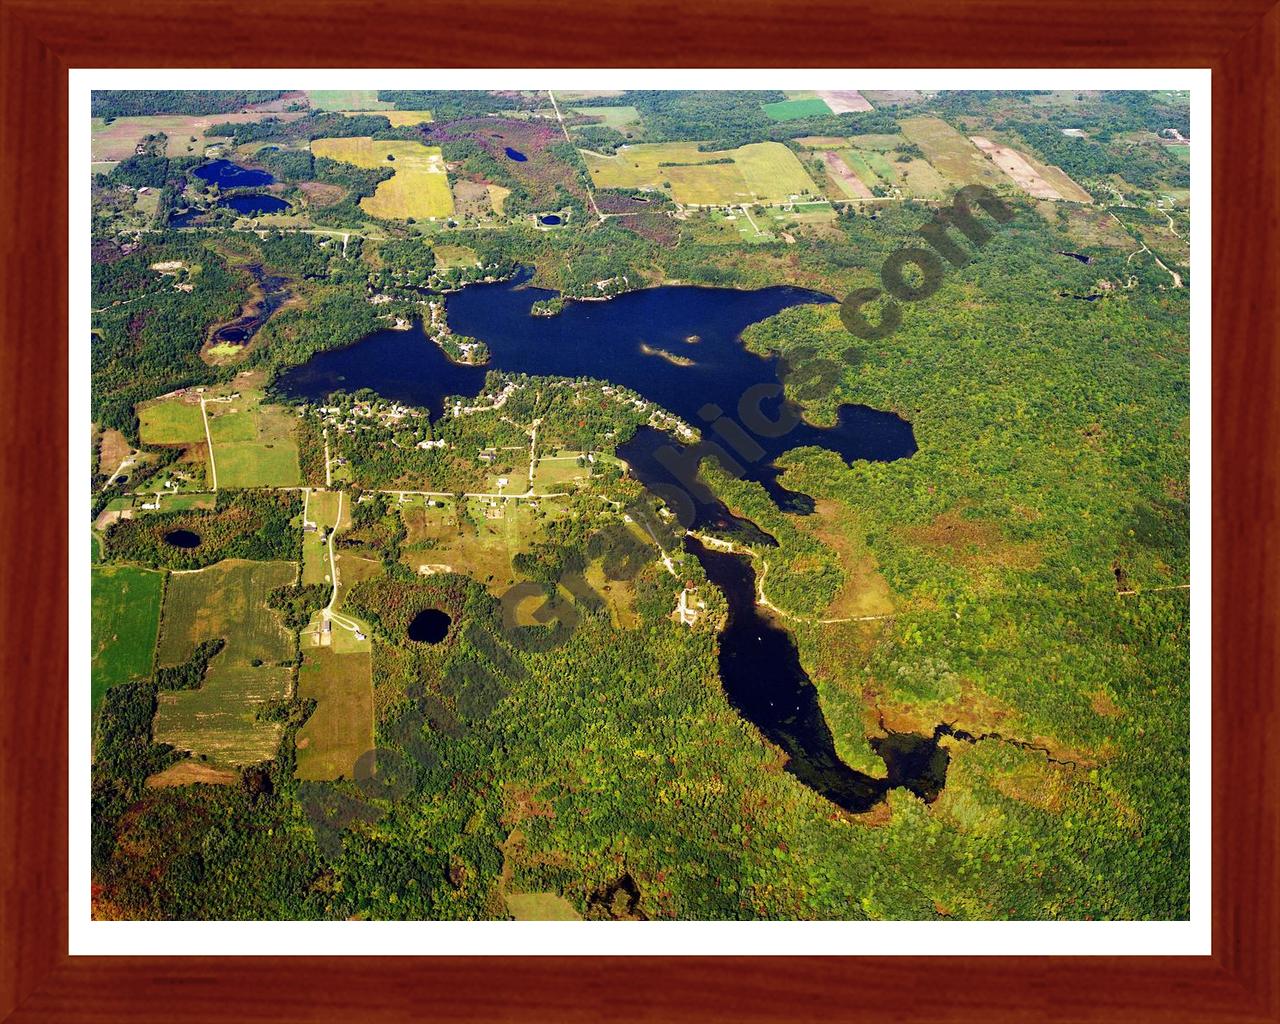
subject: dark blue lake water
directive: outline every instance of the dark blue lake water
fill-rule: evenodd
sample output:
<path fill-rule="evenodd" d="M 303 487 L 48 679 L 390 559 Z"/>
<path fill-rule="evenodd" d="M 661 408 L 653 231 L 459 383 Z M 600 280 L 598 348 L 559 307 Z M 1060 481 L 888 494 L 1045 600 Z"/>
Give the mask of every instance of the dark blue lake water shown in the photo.
<path fill-rule="evenodd" d="M 219 159 L 196 168 L 194 174 L 210 184 L 215 184 L 224 189 L 236 187 L 258 187 L 272 183 L 276 180 L 269 172 L 244 168 L 224 159 Z"/>
<path fill-rule="evenodd" d="M 522 152 L 507 146 L 505 152 L 508 158 L 517 162 L 527 162 L 527 156 Z"/>
<path fill-rule="evenodd" d="M 219 201 L 218 206 L 232 209 L 245 216 L 253 216 L 265 213 L 277 213 L 292 209 L 289 203 L 274 196 L 266 194 L 244 194 L 226 198 Z"/>
<path fill-rule="evenodd" d="M 830 297 L 798 288 L 776 287 L 750 291 L 672 285 L 627 293 L 606 302 L 570 302 L 557 317 L 531 317 L 531 304 L 556 293 L 528 286 L 526 270 L 510 281 L 470 286 L 447 298 L 449 324 L 456 333 L 480 338 L 490 346 L 491 368 L 534 375 L 587 376 L 626 386 L 704 431 L 702 454 L 733 462 L 725 468 L 763 484 L 780 507 L 806 512 L 805 498 L 780 486 L 773 460 L 786 451 L 810 445 L 834 450 L 846 460 L 889 460 L 911 455 L 917 450 L 911 425 L 894 414 L 858 405 L 841 406 L 838 425 L 825 430 L 802 421 L 793 405 L 782 403 L 776 358 L 750 353 L 738 339 L 744 328 L 793 305 L 832 302 Z M 319 401 L 332 391 L 370 388 L 386 397 L 426 408 L 437 418 L 448 395 L 475 396 L 489 367 L 456 366 L 418 330 L 383 330 L 345 349 L 321 353 L 278 378 L 279 390 L 295 398 Z M 691 465 L 694 452 L 682 449 L 675 460 L 651 435 L 641 432 L 631 458 L 625 445 L 618 452 L 626 460 L 645 464 L 646 483 L 659 484 L 662 472 L 697 500 L 704 496 L 670 464 Z M 766 423 L 794 423 L 773 438 L 761 432 Z"/>
<path fill-rule="evenodd" d="M 562 219 L 559 215 L 549 214 L 539 218 L 540 222 L 545 225 L 558 225 L 562 223 Z"/>

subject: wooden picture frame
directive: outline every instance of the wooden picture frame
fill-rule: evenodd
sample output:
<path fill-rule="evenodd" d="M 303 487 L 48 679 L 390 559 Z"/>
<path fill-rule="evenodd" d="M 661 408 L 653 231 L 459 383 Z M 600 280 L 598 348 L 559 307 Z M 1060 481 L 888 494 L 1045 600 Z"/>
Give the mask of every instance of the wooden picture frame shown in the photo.
<path fill-rule="evenodd" d="M 554 0 L 535 11 L 518 4 L 459 5 L 285 0 L 267 12 L 231 4 L 184 5 L 142 0 L 0 0 L 0 46 L 5 74 L 0 151 L 0 237 L 5 265 L 0 380 L 4 448 L 0 476 L 5 546 L 0 663 L 0 1019 L 11 1021 L 148 1021 L 637 1020 L 1047 1020 L 1280 1021 L 1279 767 L 1275 755 L 1280 549 L 1276 536 L 1280 464 L 1275 229 L 1280 220 L 1280 7 L 1264 2 L 1113 4 L 1089 0 L 921 2 L 862 8 L 828 2 L 750 3 L 732 13 L 713 5 L 639 8 Z M 1007 958 L 707 958 L 72 957 L 67 954 L 67 544 L 68 457 L 78 467 L 84 453 L 68 452 L 61 428 L 67 417 L 67 72 L 73 67 L 433 67 L 477 63 L 490 66 L 1207 67 L 1213 71 L 1213 535 L 1213 952 L 1207 957 Z"/>

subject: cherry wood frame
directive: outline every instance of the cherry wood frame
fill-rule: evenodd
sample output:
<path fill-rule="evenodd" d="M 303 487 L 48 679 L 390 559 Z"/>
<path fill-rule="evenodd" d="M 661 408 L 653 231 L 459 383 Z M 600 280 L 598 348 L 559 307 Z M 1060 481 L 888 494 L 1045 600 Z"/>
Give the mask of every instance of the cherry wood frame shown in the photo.
<path fill-rule="evenodd" d="M 742 0 L 735 4 L 562 0 L 468 4 L 395 0 L 277 0 L 267 8 L 234 0 L 0 0 L 0 257 L 4 262 L 0 346 L 0 525 L 4 553 L 0 615 L 0 1018 L 16 1022 L 307 1021 L 722 1021 L 876 1019 L 894 1021 L 1280 1021 L 1280 891 L 1277 887 L 1277 582 L 1278 371 L 1276 230 L 1280 223 L 1279 117 L 1280 9 L 1270 0 L 879 0 Z M 67 70 L 72 67 L 419 67 L 464 66 L 1209 67 L 1213 70 L 1214 197 L 1213 512 L 1213 953 L 1195 958 L 416 958 L 74 958 L 67 955 L 67 532 L 67 281 Z"/>

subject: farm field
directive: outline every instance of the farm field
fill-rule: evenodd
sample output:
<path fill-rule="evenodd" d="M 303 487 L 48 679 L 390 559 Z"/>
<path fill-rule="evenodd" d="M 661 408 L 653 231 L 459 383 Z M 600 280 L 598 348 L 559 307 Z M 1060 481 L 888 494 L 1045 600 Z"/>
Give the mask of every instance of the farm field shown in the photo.
<path fill-rule="evenodd" d="M 464 522 L 459 534 L 453 509 L 410 507 L 400 509 L 408 534 L 402 548 L 401 561 L 415 571 L 464 571 L 497 595 L 519 580 L 512 566 L 512 557 L 529 549 L 546 534 L 528 503 L 506 503 L 503 516 L 494 518 L 486 517 L 486 504 L 480 499 L 469 499 L 469 522 Z"/>
<path fill-rule="evenodd" d="M 392 178 L 379 184 L 374 195 L 361 200 L 361 208 L 372 216 L 394 220 L 447 217 L 453 213 L 454 205 L 441 149 L 415 142 L 375 141 L 369 137 L 316 139 L 312 144 L 313 154 L 369 168 L 392 167 L 395 173 Z"/>
<path fill-rule="evenodd" d="M 374 727 L 371 658 L 370 653 L 338 654 L 332 648 L 304 646 L 298 684 L 298 697 L 317 701 L 315 710 L 299 730 L 296 741 L 297 757 L 296 777 L 305 780 L 332 780 L 353 777 L 353 767 L 360 756 L 374 748 Z"/>
<path fill-rule="evenodd" d="M 414 126 L 418 124 L 429 123 L 434 120 L 432 112 L 424 110 L 405 110 L 381 109 L 376 112 L 388 118 L 392 127 Z M 357 111 L 341 111 L 345 114 L 360 113 Z"/>
<path fill-rule="evenodd" d="M 295 415 L 285 407 L 262 403 L 262 392 L 247 384 L 233 397 L 205 402 L 213 448 L 219 487 L 300 486 L 301 480 L 295 436 L 297 419 Z"/>
<path fill-rule="evenodd" d="M 734 150 L 699 152 L 696 143 L 671 143 L 645 144 L 623 147 L 613 158 L 587 152 L 583 154 L 595 184 L 602 188 L 643 188 L 660 189 L 669 181 L 672 198 L 677 202 L 690 205 L 708 205 L 786 202 L 792 195 L 819 194 L 819 190 L 792 151 L 779 143 L 752 143 Z"/>
<path fill-rule="evenodd" d="M 907 140 L 900 134 L 868 134 L 851 136 L 848 140 L 848 144 L 854 149 L 887 152 L 907 144 Z"/>
<path fill-rule="evenodd" d="M 280 621 L 279 614 L 266 605 L 271 590 L 292 583 L 296 571 L 293 563 L 229 559 L 197 571 L 172 573 L 164 601 L 164 618 L 157 659 L 159 665 L 177 665 L 187 660 L 201 641 L 225 637 L 226 645 L 209 669 L 221 662 L 232 665 L 248 665 L 255 659 L 267 664 L 291 661 L 294 652 L 291 637 Z"/>
<path fill-rule="evenodd" d="M 851 112 L 864 112 L 873 110 L 872 104 L 857 90 L 842 90 L 838 91 L 820 90 L 818 96 L 832 112 L 837 114 Z"/>
<path fill-rule="evenodd" d="M 1008 184 L 1010 179 L 996 169 L 968 139 L 944 121 L 935 117 L 904 118 L 900 123 L 904 136 L 919 147 L 932 167 L 946 179 L 957 184 L 981 184 L 993 187 Z"/>
<path fill-rule="evenodd" d="M 152 671 L 159 624 L 164 577 L 164 572 L 124 565 L 100 565 L 93 567 L 91 581 L 91 602 L 93 649 L 91 668 L 91 687 L 92 707 L 96 709 L 108 687 L 148 674 Z"/>
<path fill-rule="evenodd" d="M 394 104 L 377 99 L 378 89 L 355 89 L 353 90 L 305 90 L 307 99 L 313 109 L 321 109 L 338 112 L 360 112 L 394 110 Z"/>
<path fill-rule="evenodd" d="M 828 151 L 821 153 L 829 175 L 846 195 L 852 198 L 872 198 L 872 192 L 863 174 L 856 173 L 854 168 L 838 153 Z"/>
<path fill-rule="evenodd" d="M 831 114 L 832 110 L 823 99 L 815 97 L 806 99 L 791 99 L 772 103 L 762 104 L 761 108 L 769 118 L 779 121 L 795 120 L 807 117 L 824 116 Z"/>
<path fill-rule="evenodd" d="M 226 657 L 225 652 L 216 657 L 207 672 L 203 686 L 197 690 L 161 691 L 152 731 L 155 741 L 168 744 L 219 765 L 249 765 L 271 758 L 278 748 L 283 729 L 280 723 L 257 720 L 258 711 L 265 703 L 285 699 L 290 684 L 291 670 L 283 667 L 221 667 L 217 661 Z"/>
<path fill-rule="evenodd" d="M 161 692 L 154 727 L 155 740 L 207 757 L 216 764 L 248 764 L 273 756 L 283 728 L 279 723 L 258 720 L 257 712 L 264 703 L 284 698 L 292 676 L 293 640 L 275 611 L 266 606 L 271 590 L 294 581 L 296 569 L 292 563 L 226 560 L 197 572 L 172 573 L 165 598 L 163 622 L 157 660 L 162 666 L 186 662 L 201 641 L 224 637 L 226 645 L 211 661 L 200 689 Z"/>
<path fill-rule="evenodd" d="M 1056 200 L 1069 199 L 1076 202 L 1088 203 L 1092 201 L 1090 196 L 1058 168 L 1045 166 L 1033 158 L 1010 147 L 996 143 L 982 136 L 974 136 L 970 139 L 979 149 L 990 156 L 994 164 L 1033 198 Z"/>
<path fill-rule="evenodd" d="M 199 401 L 187 401 L 182 398 L 170 398 L 140 405 L 137 410 L 140 422 L 140 439 L 144 445 L 184 445 L 205 442 L 205 431 Z"/>
<path fill-rule="evenodd" d="M 897 176 L 892 174 L 883 176 L 872 169 L 868 156 L 877 155 L 854 150 L 846 150 L 838 154 L 824 154 L 830 167 L 830 157 L 836 157 L 855 175 L 857 179 L 864 187 L 865 194 L 870 195 L 870 189 L 877 186 L 893 184 L 897 182 Z"/>

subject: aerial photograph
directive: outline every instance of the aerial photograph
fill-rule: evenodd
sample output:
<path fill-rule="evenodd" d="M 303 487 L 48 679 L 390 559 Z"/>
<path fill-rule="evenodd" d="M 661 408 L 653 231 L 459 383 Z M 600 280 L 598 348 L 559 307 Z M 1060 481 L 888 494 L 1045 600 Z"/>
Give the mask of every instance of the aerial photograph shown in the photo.
<path fill-rule="evenodd" d="M 94 90 L 89 131 L 90 224 L 72 259 L 90 263 L 90 567 L 78 558 L 93 620 L 70 700 L 91 707 L 91 916 L 96 921 L 1184 921 L 1190 919 L 1191 540 L 1190 93 L 1186 91 L 846 89 L 382 90 L 368 90 Z"/>

